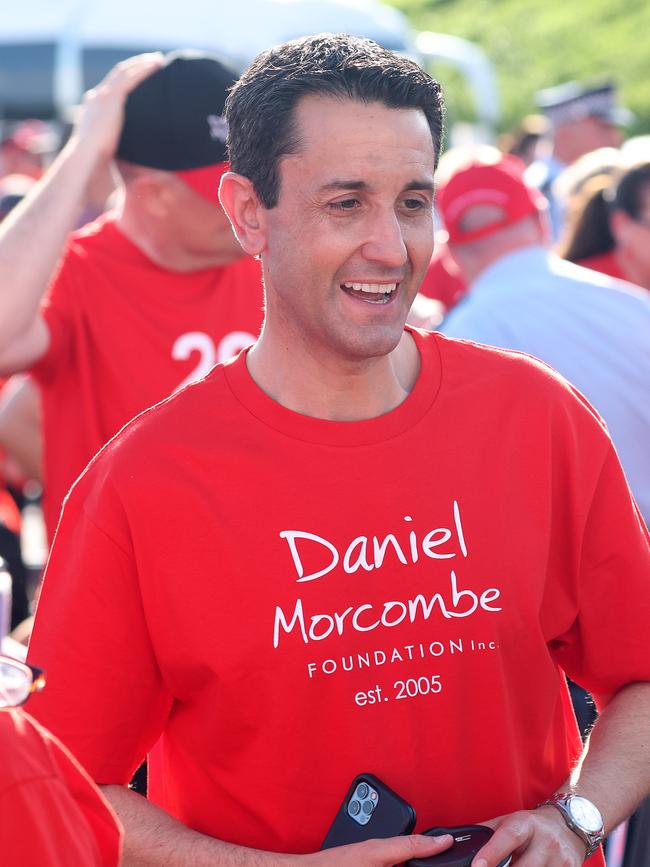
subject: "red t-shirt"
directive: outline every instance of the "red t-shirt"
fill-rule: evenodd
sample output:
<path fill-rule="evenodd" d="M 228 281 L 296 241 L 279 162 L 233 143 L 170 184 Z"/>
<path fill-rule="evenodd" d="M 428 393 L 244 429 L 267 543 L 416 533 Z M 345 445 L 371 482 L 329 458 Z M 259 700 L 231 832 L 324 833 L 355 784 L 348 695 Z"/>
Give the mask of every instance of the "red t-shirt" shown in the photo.
<path fill-rule="evenodd" d="M 52 337 L 49 350 L 32 370 L 42 390 L 44 435 L 45 515 L 50 538 L 57 524 L 62 500 L 73 481 L 103 444 L 136 414 L 167 396 L 176 388 L 207 373 L 215 363 L 226 360 L 254 341 L 261 327 L 263 300 L 259 262 L 247 256 L 228 266 L 187 273 L 170 272 L 155 265 L 119 231 L 110 215 L 74 233 L 42 309 Z"/>
<path fill-rule="evenodd" d="M 627 280 L 619 265 L 613 250 L 606 253 L 594 255 L 577 261 L 576 264 L 581 266 L 610 276 L 618 279 Z"/>
<path fill-rule="evenodd" d="M 648 539 L 608 435 L 592 409 L 551 368 L 524 355 L 414 331 L 422 360 L 418 381 L 404 403 L 383 416 L 359 422 L 333 422 L 295 414 L 267 397 L 249 377 L 244 355 L 214 370 L 206 379 L 141 415 L 102 451 L 75 486 L 67 502 L 45 579 L 29 653 L 49 670 L 48 690 L 33 699 L 33 712 L 70 745 L 100 783 L 126 783 L 142 757 L 165 732 L 152 760 L 152 798 L 192 828 L 221 839 L 269 850 L 302 853 L 318 849 L 350 781 L 359 771 L 373 772 L 415 806 L 419 828 L 477 822 L 538 803 L 561 785 L 582 749 L 561 667 L 604 702 L 628 681 L 650 680 Z"/>
<path fill-rule="evenodd" d="M 61 743 L 27 714 L 17 710 L 1 710 L 0 716 L 0 849 L 3 864 L 25 867 L 115 867 L 119 864 L 121 847 L 121 829 L 114 813 L 92 781 Z"/>

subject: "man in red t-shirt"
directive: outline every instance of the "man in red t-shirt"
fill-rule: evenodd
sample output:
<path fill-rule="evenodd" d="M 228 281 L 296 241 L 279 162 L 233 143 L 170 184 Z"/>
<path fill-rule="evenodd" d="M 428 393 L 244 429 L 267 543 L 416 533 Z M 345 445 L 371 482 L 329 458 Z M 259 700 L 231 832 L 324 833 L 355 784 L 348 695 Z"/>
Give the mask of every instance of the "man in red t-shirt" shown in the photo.
<path fill-rule="evenodd" d="M 168 55 L 142 55 L 120 64 L 87 96 L 72 137 L 43 180 L 3 225 L 0 236 L 0 369 L 8 373 L 30 368 L 42 392 L 44 436 L 45 515 L 50 538 L 56 526 L 63 496 L 89 460 L 129 419 L 254 341 L 262 322 L 262 288 L 258 262 L 244 255 L 216 199 L 220 177 L 227 168 L 223 109 L 226 92 L 237 76 L 214 57 L 178 52 Z M 123 195 L 115 210 L 70 236 L 92 177 L 115 157 L 123 183 Z"/>
<path fill-rule="evenodd" d="M 265 327 L 254 346 L 135 419 L 92 462 L 67 499 L 43 586 L 30 653 L 49 668 L 51 693 L 34 698 L 34 713 L 75 751 L 124 819 L 126 862 L 159 864 L 384 867 L 449 848 L 451 838 L 399 837 L 317 852 L 352 777 L 372 772 L 405 798 L 417 812 L 417 830 L 486 821 L 495 831 L 472 867 L 498 867 L 513 853 L 522 865 L 578 867 L 593 848 L 592 865 L 604 865 L 598 842 L 650 789 L 647 732 L 650 716 L 648 538 L 602 420 L 573 388 L 545 364 L 521 355 L 403 326 L 432 254 L 434 171 L 440 147 L 442 100 L 438 84 L 412 62 L 357 37 L 322 35 L 280 45 L 256 59 L 231 92 L 227 110 L 232 171 L 221 180 L 220 197 L 245 250 L 263 261 L 266 295 Z M 584 757 L 563 672 L 589 687 L 603 711 Z M 148 801 L 125 789 L 133 769 L 153 746 Z M 72 669 L 83 674 L 83 690 L 71 690 Z"/>

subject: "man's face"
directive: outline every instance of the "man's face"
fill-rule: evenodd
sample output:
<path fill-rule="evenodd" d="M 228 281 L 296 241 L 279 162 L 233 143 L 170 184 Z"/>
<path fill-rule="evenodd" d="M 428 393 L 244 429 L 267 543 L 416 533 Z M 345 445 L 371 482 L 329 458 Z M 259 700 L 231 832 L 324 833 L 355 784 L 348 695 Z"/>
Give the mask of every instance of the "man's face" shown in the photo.
<path fill-rule="evenodd" d="M 198 257 L 204 257 L 216 265 L 226 264 L 244 255 L 244 252 L 233 234 L 229 221 L 219 203 L 216 189 L 214 203 L 196 192 L 172 173 L 168 173 L 168 185 L 169 207 L 167 219 L 169 231 L 184 250 Z"/>
<path fill-rule="evenodd" d="M 620 128 L 605 118 L 597 117 L 590 117 L 585 120 L 589 130 L 587 134 L 592 145 L 592 149 L 607 147 L 619 148 L 623 138 Z"/>
<path fill-rule="evenodd" d="M 622 253 L 633 265 L 636 279 L 646 288 L 650 288 L 650 184 L 646 184 L 639 192 L 639 212 L 637 217 L 633 218 L 624 212 L 619 212 L 619 223 L 623 223 L 623 230 L 616 233 L 617 243 Z"/>
<path fill-rule="evenodd" d="M 399 341 L 408 311 L 429 263 L 433 246 L 433 194 L 434 146 L 424 113 L 413 109 L 390 109 L 385 105 L 309 95 L 301 100 L 295 111 L 300 152 L 280 160 L 280 198 L 275 208 L 264 211 L 266 242 L 262 256 L 268 300 L 267 329 L 282 340 L 306 347 L 309 354 L 356 361 L 389 353 Z"/>
<path fill-rule="evenodd" d="M 564 163 L 569 164 L 583 155 L 593 150 L 604 147 L 611 147 L 618 148 L 623 140 L 619 128 L 604 118 L 589 116 L 557 128 L 555 136 L 555 152 Z"/>

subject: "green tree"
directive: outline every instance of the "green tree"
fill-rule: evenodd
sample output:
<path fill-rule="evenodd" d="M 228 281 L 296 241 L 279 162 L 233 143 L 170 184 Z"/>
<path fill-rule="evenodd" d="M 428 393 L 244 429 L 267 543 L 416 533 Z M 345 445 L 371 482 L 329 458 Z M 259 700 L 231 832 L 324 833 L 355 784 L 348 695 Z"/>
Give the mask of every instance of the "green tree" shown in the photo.
<path fill-rule="evenodd" d="M 650 4 L 645 0 L 494 0 L 388 0 L 407 14 L 415 28 L 451 34 L 469 39 L 481 46 L 494 64 L 501 95 L 503 115 L 501 130 L 513 126 L 525 115 L 535 111 L 534 95 L 537 90 L 574 79 L 586 82 L 614 78 L 619 85 L 621 102 L 635 113 L 636 121 L 629 134 L 650 132 L 650 49 L 647 44 L 650 31 Z M 444 85 L 452 118 L 467 119 L 472 118 L 472 103 L 459 76 L 442 65 L 434 70 Z"/>

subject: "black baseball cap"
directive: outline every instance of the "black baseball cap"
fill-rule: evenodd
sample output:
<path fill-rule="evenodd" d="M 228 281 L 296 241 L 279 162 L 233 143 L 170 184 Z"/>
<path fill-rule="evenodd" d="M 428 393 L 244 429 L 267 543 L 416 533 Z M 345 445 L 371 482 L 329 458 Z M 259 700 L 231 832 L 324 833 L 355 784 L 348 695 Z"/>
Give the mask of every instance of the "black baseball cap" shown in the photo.
<path fill-rule="evenodd" d="M 179 50 L 167 54 L 163 66 L 141 82 L 127 98 L 124 123 L 116 154 L 117 158 L 137 165 L 174 172 L 199 193 L 215 201 L 221 174 L 228 169 L 226 144 L 227 128 L 224 116 L 224 106 L 228 91 L 238 78 L 237 73 L 214 55 L 190 50 Z"/>

